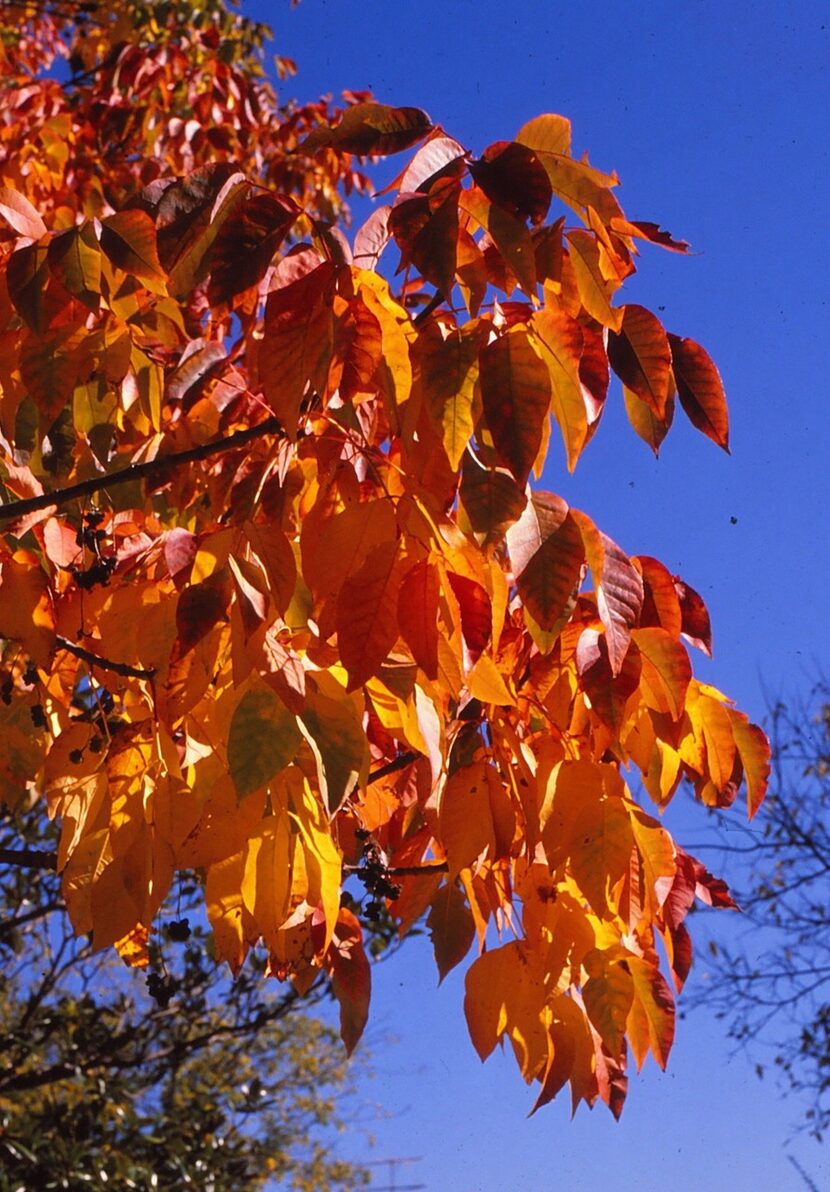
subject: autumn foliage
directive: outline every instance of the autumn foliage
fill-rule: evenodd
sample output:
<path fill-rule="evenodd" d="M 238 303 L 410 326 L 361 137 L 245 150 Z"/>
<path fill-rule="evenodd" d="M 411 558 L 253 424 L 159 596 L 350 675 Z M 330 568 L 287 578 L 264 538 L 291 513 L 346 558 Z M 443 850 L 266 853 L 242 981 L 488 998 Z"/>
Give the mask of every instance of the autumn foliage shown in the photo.
<path fill-rule="evenodd" d="M 325 970 L 341 1006 L 345 1045 L 354 1047 L 369 1013 L 369 971 L 356 904 L 344 905 L 343 884 L 355 871 L 370 891 L 364 912 L 392 915 L 402 935 L 425 914 L 441 977 L 470 954 L 465 1005 L 472 1041 L 483 1059 L 506 1037 L 542 1105 L 569 1082 L 573 1100 L 622 1108 L 627 1052 L 666 1064 L 692 949 L 684 921 L 693 901 L 732 906 L 726 887 L 673 841 L 656 816 L 686 779 L 705 805 L 728 806 L 744 782 L 751 815 L 764 797 L 768 752 L 764 735 L 718 691 L 693 679 L 687 644 L 710 651 L 709 615 L 697 592 L 650 555 L 631 556 L 561 496 L 536 488 L 554 434 L 572 470 L 598 429 L 615 374 L 632 428 L 657 452 L 679 404 L 696 428 L 727 450 L 728 414 L 719 375 L 705 350 L 618 295 L 643 246 L 687 251 L 658 225 L 627 219 L 615 195 L 617 179 L 572 154 L 570 122 L 545 114 L 475 155 L 419 111 L 348 94 L 345 109 L 280 107 L 256 63 L 261 34 L 217 3 L 131 4 L 118 16 L 90 4 L 22 16 L 4 30 L 0 107 L 0 562 L 0 795 L 11 807 L 41 797 L 62 826 L 57 862 L 73 927 L 139 965 L 176 871 L 200 873 L 218 959 L 238 970 L 261 940 L 273 975 L 305 990 Z M 408 158 L 365 224 L 346 235 L 339 193 L 365 186 L 364 161 L 404 151 Z M 58 51 L 69 56 L 59 82 L 45 70 Z"/>

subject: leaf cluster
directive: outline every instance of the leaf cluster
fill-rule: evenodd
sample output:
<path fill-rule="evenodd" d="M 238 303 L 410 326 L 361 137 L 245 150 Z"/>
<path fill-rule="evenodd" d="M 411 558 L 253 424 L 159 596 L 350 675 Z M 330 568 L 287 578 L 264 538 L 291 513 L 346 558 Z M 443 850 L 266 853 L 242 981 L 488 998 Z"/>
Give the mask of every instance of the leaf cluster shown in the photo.
<path fill-rule="evenodd" d="M 13 807 L 37 791 L 62 826 L 54 862 L 74 928 L 138 966 L 149 962 L 157 917 L 177 872 L 199 874 L 218 958 L 237 973 L 261 940 L 270 974 L 306 993 L 325 973 L 340 1004 L 342 1039 L 353 1050 L 366 1023 L 371 989 L 364 923 L 393 919 L 401 938 L 426 914 L 441 977 L 473 950 L 465 1006 L 472 1039 L 482 1059 L 507 1038 L 541 1106 L 569 1084 L 573 1103 L 623 1105 L 628 1054 L 665 1065 L 674 1034 L 674 1001 L 692 962 L 685 917 L 694 901 L 732 906 L 726 887 L 676 844 L 639 797 L 663 809 L 685 777 L 706 806 L 729 807 L 744 783 L 750 816 L 763 800 L 769 763 L 766 737 L 717 690 L 694 679 L 687 645 L 711 652 L 709 614 L 695 589 L 648 555 L 630 555 L 560 495 L 536 489 L 555 434 L 571 471 L 599 427 L 615 375 L 634 431 L 658 452 L 679 404 L 697 430 L 728 450 L 728 417 L 721 379 L 705 350 L 639 305 L 617 301 L 644 244 L 684 253 L 687 246 L 649 222 L 628 220 L 615 195 L 617 179 L 572 153 L 570 121 L 549 113 L 475 155 L 419 111 L 352 94 L 343 112 L 276 110 L 256 69 L 216 54 L 211 31 L 196 24 L 153 42 L 117 42 L 68 88 L 44 78 L 29 91 L 11 81 L 7 148 L 0 162 L 0 462 L 6 497 L 0 553 L 1 797 Z M 415 150 L 352 239 L 331 220 L 365 160 Z M 365 908 L 343 896 L 343 884 L 356 871 L 370 891 Z"/>

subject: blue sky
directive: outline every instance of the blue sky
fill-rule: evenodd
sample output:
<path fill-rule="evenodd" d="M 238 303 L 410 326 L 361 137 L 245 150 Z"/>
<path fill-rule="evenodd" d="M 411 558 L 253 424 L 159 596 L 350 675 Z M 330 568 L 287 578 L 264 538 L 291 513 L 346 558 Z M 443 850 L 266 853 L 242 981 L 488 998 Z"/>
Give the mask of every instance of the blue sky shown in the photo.
<path fill-rule="evenodd" d="M 830 434 L 827 376 L 830 176 L 826 115 L 830 107 L 830 8 L 826 3 L 596 2 L 429 0 L 306 0 L 293 12 L 287 1 L 245 0 L 244 11 L 274 25 L 278 50 L 297 59 L 298 75 L 283 90 L 302 99 L 368 87 L 384 102 L 419 105 L 476 153 L 495 140 L 512 138 L 526 120 L 544 111 L 559 111 L 573 120 L 575 147 L 621 177 L 620 201 L 629 217 L 657 221 L 691 243 L 697 254 L 687 259 L 647 248 L 628 298 L 660 310 L 668 329 L 704 343 L 723 372 L 732 413 L 732 457 L 728 457 L 678 419 L 657 461 L 627 427 L 619 398 L 571 478 L 555 451 L 543 482 L 589 514 L 629 552 L 654 554 L 701 592 L 710 607 L 715 635 L 715 658 L 695 658 L 697 674 L 726 691 L 756 719 L 764 715 L 764 690 L 785 694 L 804 689 L 822 666 L 830 670 L 826 632 Z M 601 1109 L 570 1121 L 564 1101 L 526 1119 L 532 1100 L 510 1060 L 495 1056 L 482 1068 L 465 1034 L 461 976 L 455 973 L 438 992 L 430 948 L 419 939 L 377 972 L 372 1036 L 377 1077 L 364 1091 L 393 1115 L 375 1126 L 377 1156 L 423 1156 L 397 1173 L 398 1184 L 420 1184 L 432 1192 L 496 1192 L 519 1187 L 636 1192 L 667 1182 L 675 1192 L 805 1188 L 783 1151 L 799 1106 L 782 1100 L 773 1084 L 756 1080 L 746 1055 L 733 1057 L 722 1026 L 698 1010 L 683 1022 L 667 1075 L 649 1066 L 634 1080 L 620 1125 Z M 830 1160 L 802 1136 L 790 1148 L 820 1187 L 830 1185 Z M 697 839 L 701 815 L 682 803 L 667 818 L 680 839 Z M 357 1134 L 341 1143 L 344 1154 L 361 1149 Z"/>

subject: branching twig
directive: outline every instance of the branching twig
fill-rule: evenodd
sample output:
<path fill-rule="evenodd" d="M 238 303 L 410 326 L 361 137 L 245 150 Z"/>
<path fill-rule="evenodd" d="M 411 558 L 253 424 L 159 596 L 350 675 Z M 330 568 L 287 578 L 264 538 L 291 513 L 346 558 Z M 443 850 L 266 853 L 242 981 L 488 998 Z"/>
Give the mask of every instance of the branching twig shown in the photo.
<path fill-rule="evenodd" d="M 164 475 L 167 471 L 240 447 L 257 438 L 272 434 L 285 434 L 279 418 L 273 416 L 256 425 L 236 432 L 223 439 L 212 441 L 183 451 L 171 453 L 143 463 L 135 464 L 108 474 L 91 478 L 52 492 L 9 502 L 0 506 L 0 522 L 14 521 L 31 513 L 65 504 L 115 486 Z"/>

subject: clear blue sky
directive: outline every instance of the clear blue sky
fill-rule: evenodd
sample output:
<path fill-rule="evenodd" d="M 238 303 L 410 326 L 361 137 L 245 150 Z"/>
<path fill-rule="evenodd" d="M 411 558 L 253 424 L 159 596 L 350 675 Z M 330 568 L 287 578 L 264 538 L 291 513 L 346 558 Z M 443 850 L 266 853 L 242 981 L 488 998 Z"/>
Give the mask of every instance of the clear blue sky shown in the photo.
<path fill-rule="evenodd" d="M 505 0 L 305 0 L 295 11 L 284 1 L 245 0 L 244 11 L 274 25 L 278 50 L 296 58 L 300 72 L 283 89 L 301 98 L 369 87 L 385 102 L 420 105 L 471 150 L 514 135 L 527 118 L 558 110 L 573 120 L 576 148 L 623 179 L 619 197 L 629 217 L 660 221 L 699 253 L 688 259 L 646 248 L 631 299 L 658 308 L 669 329 L 702 342 L 718 362 L 726 383 L 733 421 L 731 459 L 678 420 L 657 461 L 626 427 L 619 399 L 571 478 L 555 454 L 544 483 L 587 512 L 629 552 L 654 554 L 701 592 L 710 607 L 715 633 L 715 661 L 695 658 L 698 675 L 724 689 L 758 719 L 764 712 L 762 685 L 775 693 L 796 691 L 830 661 L 826 631 L 830 436 L 827 365 L 830 271 L 828 130 L 830 50 L 830 6 L 825 2 L 649 2 Z M 423 1156 L 422 1161 L 397 1171 L 398 1184 L 421 1184 L 431 1192 L 506 1192 L 523 1187 L 561 1192 L 643 1192 L 665 1182 L 676 1192 L 743 1192 L 805 1188 L 783 1152 L 798 1106 L 782 1101 L 772 1083 L 758 1083 L 745 1056 L 730 1059 L 723 1028 L 700 1011 L 683 1022 L 667 1075 L 652 1066 L 634 1078 L 620 1125 L 601 1108 L 570 1121 L 564 1100 L 526 1120 L 532 1099 L 510 1061 L 495 1057 L 481 1067 L 463 1026 L 461 977 L 456 973 L 438 992 L 428 943 L 417 941 L 377 972 L 372 1035 L 378 1076 L 364 1091 L 395 1116 L 376 1126 L 376 1156 Z M 830 1187 L 830 1159 L 802 1137 L 790 1148 L 820 1187 Z M 681 839 L 695 839 L 695 809 L 679 807 L 668 817 Z M 342 1142 L 343 1153 L 355 1154 L 359 1138 Z"/>

